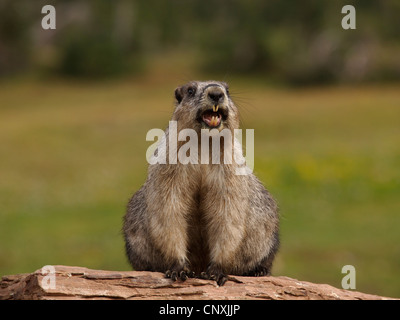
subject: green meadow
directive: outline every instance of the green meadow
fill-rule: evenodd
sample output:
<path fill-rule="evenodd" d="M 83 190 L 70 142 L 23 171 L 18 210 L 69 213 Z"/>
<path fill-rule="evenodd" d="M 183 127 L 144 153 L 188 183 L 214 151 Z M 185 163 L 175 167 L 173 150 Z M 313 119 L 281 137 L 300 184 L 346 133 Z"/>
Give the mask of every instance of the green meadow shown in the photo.
<path fill-rule="evenodd" d="M 343 265 L 353 265 L 356 270 L 356 290 L 400 298 L 400 84 L 343 87 L 285 88 L 269 86 L 261 81 L 229 78 L 233 98 L 241 110 L 242 128 L 255 129 L 255 172 L 279 203 L 281 215 L 281 247 L 273 269 L 274 274 L 341 287 Z M 186 80 L 156 79 L 147 78 L 118 80 L 106 82 L 85 82 L 17 80 L 0 83 L 0 275 L 30 272 L 49 264 L 75 265 L 98 269 L 130 270 L 125 256 L 121 227 L 127 201 L 146 179 L 146 150 L 152 143 L 145 140 L 148 129 L 167 127 L 173 108 L 173 90 Z"/>

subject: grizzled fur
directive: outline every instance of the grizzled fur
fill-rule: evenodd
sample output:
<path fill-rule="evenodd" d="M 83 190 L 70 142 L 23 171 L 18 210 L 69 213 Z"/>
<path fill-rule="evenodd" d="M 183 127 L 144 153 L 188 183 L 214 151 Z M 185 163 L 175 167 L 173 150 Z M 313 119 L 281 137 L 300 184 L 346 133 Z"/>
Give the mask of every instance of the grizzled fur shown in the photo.
<path fill-rule="evenodd" d="M 278 233 L 279 221 L 277 205 L 271 196 L 254 174 L 235 175 L 236 163 L 226 164 L 221 160 L 221 164 L 180 164 L 157 164 L 149 165 L 147 180 L 131 199 L 124 220 L 123 230 L 125 238 L 127 256 L 134 269 L 165 272 L 167 277 L 184 280 L 189 276 L 197 276 L 214 279 L 221 285 L 228 279 L 228 274 L 256 276 L 269 275 L 274 257 L 279 245 Z M 192 128 L 200 135 L 200 130 L 208 127 L 201 117 L 203 112 L 212 108 L 217 98 L 222 120 L 217 129 L 220 131 L 224 128 L 231 130 L 239 128 L 239 111 L 230 98 L 228 88 L 225 83 L 213 81 L 201 82 L 193 81 L 175 90 L 176 106 L 171 120 L 177 121 L 178 129 Z M 242 154 L 241 146 L 232 152 Z M 169 152 L 158 147 L 158 152 Z M 178 141 L 178 148 L 185 143 Z M 168 141 L 168 128 L 165 133 Z"/>

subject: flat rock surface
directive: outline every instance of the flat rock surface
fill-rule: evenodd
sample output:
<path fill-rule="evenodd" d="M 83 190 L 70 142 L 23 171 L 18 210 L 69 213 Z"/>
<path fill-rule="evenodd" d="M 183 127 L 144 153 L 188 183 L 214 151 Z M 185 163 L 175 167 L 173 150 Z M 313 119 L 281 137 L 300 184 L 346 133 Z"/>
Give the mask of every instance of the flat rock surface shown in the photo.
<path fill-rule="evenodd" d="M 29 274 L 20 274 L 1 277 L 0 286 L 0 300 L 9 299 L 39 299 L 43 300 L 54 299 L 150 299 L 174 299 L 209 300 L 220 299 L 224 300 L 239 299 L 289 300 L 293 299 L 310 300 L 373 300 L 392 299 L 384 297 L 354 291 L 339 289 L 326 284 L 315 284 L 282 276 L 258 277 L 248 277 L 234 276 L 239 281 L 227 281 L 223 287 L 218 287 L 215 281 L 199 279 L 189 279 L 184 282 L 178 280 L 174 282 L 170 279 L 165 278 L 164 274 L 156 272 L 132 271 L 116 271 L 94 270 L 82 267 L 62 266 L 53 266 L 54 274 L 48 273 L 45 267 Z"/>

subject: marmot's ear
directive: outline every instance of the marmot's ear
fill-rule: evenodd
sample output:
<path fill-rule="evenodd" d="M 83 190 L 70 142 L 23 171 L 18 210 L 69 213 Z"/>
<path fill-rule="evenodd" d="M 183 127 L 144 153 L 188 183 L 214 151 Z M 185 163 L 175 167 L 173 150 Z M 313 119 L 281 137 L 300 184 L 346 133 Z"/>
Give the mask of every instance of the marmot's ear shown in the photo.
<path fill-rule="evenodd" d="M 183 97 L 182 92 L 182 87 L 179 87 L 175 89 L 175 97 L 178 103 L 178 104 L 182 101 Z"/>

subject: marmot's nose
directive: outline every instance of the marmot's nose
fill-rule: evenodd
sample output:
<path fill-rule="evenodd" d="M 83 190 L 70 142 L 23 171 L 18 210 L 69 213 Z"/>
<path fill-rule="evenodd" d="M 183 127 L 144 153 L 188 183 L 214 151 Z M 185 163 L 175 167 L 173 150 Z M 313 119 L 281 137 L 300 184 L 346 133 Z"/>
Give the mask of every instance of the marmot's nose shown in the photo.
<path fill-rule="evenodd" d="M 224 95 L 223 91 L 219 88 L 212 88 L 208 93 L 208 97 L 216 104 L 217 104 L 221 103 L 224 99 Z"/>

